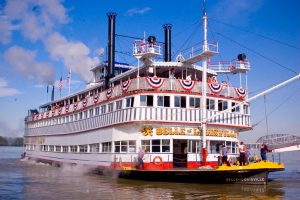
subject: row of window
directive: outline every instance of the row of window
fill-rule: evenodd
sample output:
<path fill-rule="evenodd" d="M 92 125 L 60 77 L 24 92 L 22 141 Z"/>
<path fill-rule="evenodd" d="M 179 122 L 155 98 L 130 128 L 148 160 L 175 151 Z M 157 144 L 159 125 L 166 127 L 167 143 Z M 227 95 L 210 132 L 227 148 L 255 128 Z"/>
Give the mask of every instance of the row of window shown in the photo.
<path fill-rule="evenodd" d="M 40 151 L 49 152 L 57 152 L 88 153 L 105 153 L 109 152 L 120 153 L 137 153 L 136 140 L 126 140 L 124 141 L 119 141 L 99 143 L 80 145 L 61 146 L 59 145 L 40 145 L 39 148 Z M 170 139 L 154 139 L 152 140 L 141 140 L 141 146 L 146 152 L 151 153 L 157 153 L 170 152 Z M 187 149 L 189 153 L 201 153 L 202 144 L 200 140 L 188 140 Z M 208 141 L 208 153 L 217 154 L 221 152 L 221 147 L 224 141 Z M 238 146 L 236 142 L 226 141 L 226 145 L 229 154 L 236 154 L 238 151 Z M 38 150 L 38 145 L 30 144 L 26 144 L 26 150 L 33 151 Z"/>

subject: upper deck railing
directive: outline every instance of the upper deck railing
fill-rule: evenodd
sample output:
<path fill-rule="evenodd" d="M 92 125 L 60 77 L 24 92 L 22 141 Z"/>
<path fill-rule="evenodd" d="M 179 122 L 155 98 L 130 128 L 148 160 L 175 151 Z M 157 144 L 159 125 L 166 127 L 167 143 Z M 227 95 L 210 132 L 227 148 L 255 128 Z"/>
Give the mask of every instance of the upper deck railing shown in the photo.
<path fill-rule="evenodd" d="M 236 73 L 245 73 L 245 72 L 250 70 L 250 62 L 247 60 L 242 60 L 244 61 L 239 60 L 235 60 L 233 61 L 229 61 L 215 62 L 211 62 L 208 64 L 209 68 L 210 69 L 215 71 L 218 73 L 231 73 L 235 74 Z"/>

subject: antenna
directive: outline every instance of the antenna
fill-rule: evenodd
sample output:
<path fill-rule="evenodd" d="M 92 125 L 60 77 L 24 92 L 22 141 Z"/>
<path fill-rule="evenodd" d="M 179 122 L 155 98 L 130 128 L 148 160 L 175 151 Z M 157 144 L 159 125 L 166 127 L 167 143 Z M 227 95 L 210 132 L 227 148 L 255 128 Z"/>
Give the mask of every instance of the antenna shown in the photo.
<path fill-rule="evenodd" d="M 206 13 L 206 0 L 203 0 L 202 10 L 203 12 L 203 17 Z"/>

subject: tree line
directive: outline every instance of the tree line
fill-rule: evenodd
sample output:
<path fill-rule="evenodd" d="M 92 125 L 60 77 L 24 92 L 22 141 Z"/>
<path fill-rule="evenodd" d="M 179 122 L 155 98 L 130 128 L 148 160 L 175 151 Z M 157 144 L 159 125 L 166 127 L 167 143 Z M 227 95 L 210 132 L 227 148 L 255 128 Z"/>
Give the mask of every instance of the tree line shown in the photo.
<path fill-rule="evenodd" d="M 12 137 L 4 137 L 0 136 L 0 146 L 23 146 L 24 138 L 22 137 L 10 138 Z"/>

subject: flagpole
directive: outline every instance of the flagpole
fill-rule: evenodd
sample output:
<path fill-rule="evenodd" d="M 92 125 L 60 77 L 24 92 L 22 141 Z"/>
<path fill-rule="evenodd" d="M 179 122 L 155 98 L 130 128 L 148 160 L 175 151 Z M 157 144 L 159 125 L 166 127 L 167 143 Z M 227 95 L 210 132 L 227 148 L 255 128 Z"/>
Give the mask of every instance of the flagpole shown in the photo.
<path fill-rule="evenodd" d="M 70 95 L 71 85 L 71 68 L 69 68 L 69 72 L 68 85 L 69 88 L 67 89 L 69 89 L 68 94 L 69 95 Z"/>

